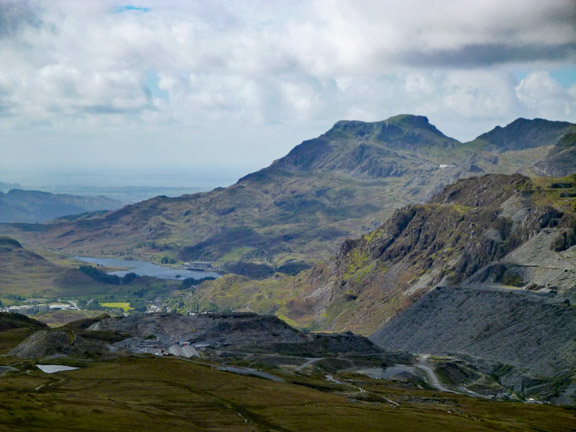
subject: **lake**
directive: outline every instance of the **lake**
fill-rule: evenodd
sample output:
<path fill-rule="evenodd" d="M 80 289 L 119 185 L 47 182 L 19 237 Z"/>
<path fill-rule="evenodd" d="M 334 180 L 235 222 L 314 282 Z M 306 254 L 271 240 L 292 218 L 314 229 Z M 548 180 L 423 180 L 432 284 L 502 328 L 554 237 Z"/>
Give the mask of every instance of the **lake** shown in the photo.
<path fill-rule="evenodd" d="M 208 277 L 212 277 L 217 278 L 221 277 L 218 273 L 205 271 L 196 271 L 181 269 L 175 269 L 155 264 L 150 262 L 137 260 L 126 260 L 114 258 L 107 258 L 85 257 L 75 256 L 74 259 L 84 262 L 98 265 L 106 267 L 117 267 L 126 268 L 126 270 L 110 272 L 109 274 L 122 277 L 128 273 L 134 273 L 140 276 L 148 276 L 161 279 L 182 280 L 187 278 L 200 279 Z"/>

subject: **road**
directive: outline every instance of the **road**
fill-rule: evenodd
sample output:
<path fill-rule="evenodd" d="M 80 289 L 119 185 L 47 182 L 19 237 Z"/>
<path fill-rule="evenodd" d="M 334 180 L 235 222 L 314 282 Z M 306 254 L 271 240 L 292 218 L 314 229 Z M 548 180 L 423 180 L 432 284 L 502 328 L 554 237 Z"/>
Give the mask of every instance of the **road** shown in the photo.
<path fill-rule="evenodd" d="M 452 393 L 458 393 L 442 385 L 438 377 L 430 365 L 428 361 L 430 355 L 420 355 L 417 363 L 413 366 L 423 371 L 426 375 L 429 384 L 433 387 L 440 391 Z"/>

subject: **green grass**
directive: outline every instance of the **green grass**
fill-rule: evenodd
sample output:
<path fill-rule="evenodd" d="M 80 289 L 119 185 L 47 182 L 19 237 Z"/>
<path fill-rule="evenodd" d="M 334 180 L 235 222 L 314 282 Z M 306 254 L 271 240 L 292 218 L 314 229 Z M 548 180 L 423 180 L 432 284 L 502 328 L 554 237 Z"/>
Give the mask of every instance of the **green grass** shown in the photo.
<path fill-rule="evenodd" d="M 142 430 L 151 431 L 312 431 L 443 431 L 527 431 L 531 430 L 564 431 L 573 429 L 576 411 L 570 408 L 492 402 L 429 391 L 399 388 L 382 381 L 362 379 L 359 383 L 368 392 L 361 394 L 353 387 L 327 383 L 322 376 L 294 376 L 291 383 L 279 383 L 217 371 L 210 367 L 173 359 L 134 357 L 106 362 L 89 362 L 80 370 L 48 375 L 35 369 L 0 377 L 0 430 L 21 431 L 43 431 L 54 430 L 87 431 L 99 430 L 114 431 Z M 387 400 L 394 400 L 398 405 L 389 404 Z"/>
<path fill-rule="evenodd" d="M 429 431 L 433 432 L 488 431 L 514 432 L 538 430 L 552 432 L 575 430 L 576 408 L 489 401 L 410 387 L 347 373 L 334 376 L 345 385 L 327 382 L 323 374 L 287 373 L 276 368 L 269 370 L 287 381 L 281 383 L 219 371 L 206 361 L 193 362 L 179 359 L 148 356 L 136 357 L 132 356 L 106 360 L 59 359 L 56 363 L 80 367 L 79 370 L 46 375 L 35 367 L 35 362 L 6 357 L 1 358 L 0 364 L 14 366 L 19 370 L 0 377 L 0 431 L 128 431 L 132 430 L 161 431 L 331 431 Z M 32 328 L 21 328 L 0 332 L 0 353 L 5 353 L 30 334 Z M 364 389 L 360 394 L 357 385 Z"/>
<path fill-rule="evenodd" d="M 257 248 L 247 246 L 235 248 L 221 256 L 218 260 L 220 262 L 237 262 L 243 260 L 244 256 L 258 249 Z"/>

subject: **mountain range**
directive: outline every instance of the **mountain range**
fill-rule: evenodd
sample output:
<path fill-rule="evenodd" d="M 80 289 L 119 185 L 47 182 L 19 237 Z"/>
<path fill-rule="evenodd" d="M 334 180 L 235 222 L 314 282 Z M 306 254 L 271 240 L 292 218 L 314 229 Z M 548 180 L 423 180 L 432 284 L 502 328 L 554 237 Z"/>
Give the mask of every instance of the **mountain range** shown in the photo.
<path fill-rule="evenodd" d="M 458 179 L 490 173 L 523 173 L 532 175 L 569 174 L 574 153 L 574 125 L 566 122 L 518 119 L 506 127 L 498 127 L 465 144 L 444 135 L 423 116 L 401 115 L 379 122 L 341 121 L 320 137 L 304 142 L 266 168 L 246 176 L 230 187 L 174 198 L 158 197 L 106 213 L 91 213 L 39 225 L 2 226 L 1 231 L 28 243 L 63 249 L 70 253 L 138 257 L 158 261 L 165 257 L 177 261 L 217 261 L 249 276 L 272 274 L 274 270 L 294 274 L 316 261 L 334 254 L 344 239 L 357 237 L 378 227 L 397 209 L 405 205 L 426 202 L 445 187 Z"/>

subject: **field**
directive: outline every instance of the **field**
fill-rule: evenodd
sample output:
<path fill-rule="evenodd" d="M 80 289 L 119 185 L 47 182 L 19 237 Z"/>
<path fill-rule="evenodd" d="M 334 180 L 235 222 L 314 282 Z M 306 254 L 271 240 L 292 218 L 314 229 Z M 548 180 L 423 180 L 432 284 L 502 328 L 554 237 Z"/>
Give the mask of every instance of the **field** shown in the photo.
<path fill-rule="evenodd" d="M 125 312 L 127 312 L 131 310 L 133 310 L 133 308 L 131 307 L 129 302 L 111 302 L 107 303 L 100 303 L 101 306 L 108 308 L 121 309 Z"/>

